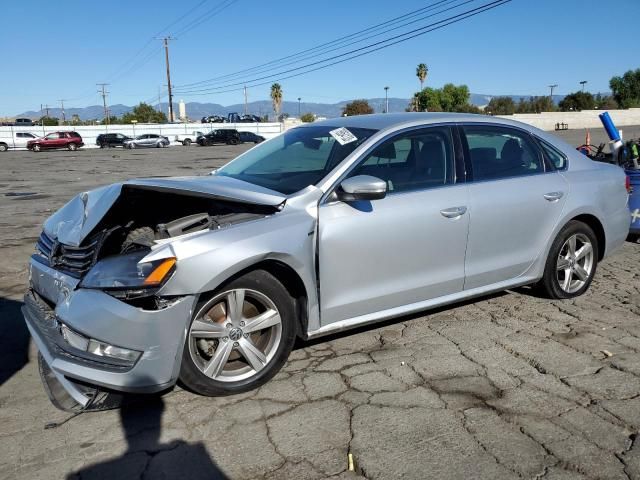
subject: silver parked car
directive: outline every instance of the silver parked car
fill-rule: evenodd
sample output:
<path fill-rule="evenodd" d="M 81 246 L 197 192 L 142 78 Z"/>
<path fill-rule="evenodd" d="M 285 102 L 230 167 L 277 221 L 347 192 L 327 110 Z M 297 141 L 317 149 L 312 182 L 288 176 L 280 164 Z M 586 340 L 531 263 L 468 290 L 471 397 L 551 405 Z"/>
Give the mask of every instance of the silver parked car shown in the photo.
<path fill-rule="evenodd" d="M 124 140 L 123 147 L 131 149 L 136 148 L 153 147 L 160 148 L 167 147 L 171 144 L 168 138 L 157 134 L 143 134 L 137 136 L 133 139 Z"/>
<path fill-rule="evenodd" d="M 30 288 L 26 295 L 24 316 L 41 356 L 41 373 L 54 404 L 64 407 L 89 404 L 99 389 L 126 392 L 156 392 L 172 386 L 179 378 L 188 388 L 205 395 L 233 394 L 255 388 L 270 379 L 285 362 L 297 337 L 310 338 L 522 285 L 537 284 L 551 298 L 564 299 L 583 294 L 592 282 L 598 262 L 624 242 L 630 223 L 625 174 L 620 168 L 592 161 L 552 135 L 518 122 L 475 115 L 406 113 L 338 118 L 294 128 L 248 151 L 209 176 L 134 180 L 81 193 L 47 220 L 30 263 Z"/>

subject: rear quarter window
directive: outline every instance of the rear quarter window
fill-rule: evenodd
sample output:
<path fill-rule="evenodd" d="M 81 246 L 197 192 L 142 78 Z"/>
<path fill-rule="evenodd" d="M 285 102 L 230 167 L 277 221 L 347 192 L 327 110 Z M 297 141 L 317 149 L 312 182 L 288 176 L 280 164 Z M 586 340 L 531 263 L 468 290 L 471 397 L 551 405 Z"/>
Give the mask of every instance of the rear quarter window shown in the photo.
<path fill-rule="evenodd" d="M 559 150 L 543 140 L 538 139 L 543 151 L 547 161 L 557 170 L 563 170 L 567 168 L 567 157 L 561 152 Z"/>

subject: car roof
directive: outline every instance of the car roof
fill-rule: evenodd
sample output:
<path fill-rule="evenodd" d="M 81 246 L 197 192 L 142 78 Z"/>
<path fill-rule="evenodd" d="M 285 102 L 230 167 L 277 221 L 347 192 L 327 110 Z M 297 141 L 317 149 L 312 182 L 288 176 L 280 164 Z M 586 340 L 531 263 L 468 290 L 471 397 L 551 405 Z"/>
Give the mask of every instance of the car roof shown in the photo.
<path fill-rule="evenodd" d="M 531 131 L 542 132 L 528 124 L 500 117 L 473 114 L 457 113 L 427 112 L 407 112 L 403 113 L 375 114 L 340 117 L 315 122 L 302 126 L 315 126 L 322 125 L 340 127 L 366 128 L 380 130 L 400 128 L 404 126 L 408 127 L 421 124 L 478 122 L 515 126 L 521 128 Z"/>

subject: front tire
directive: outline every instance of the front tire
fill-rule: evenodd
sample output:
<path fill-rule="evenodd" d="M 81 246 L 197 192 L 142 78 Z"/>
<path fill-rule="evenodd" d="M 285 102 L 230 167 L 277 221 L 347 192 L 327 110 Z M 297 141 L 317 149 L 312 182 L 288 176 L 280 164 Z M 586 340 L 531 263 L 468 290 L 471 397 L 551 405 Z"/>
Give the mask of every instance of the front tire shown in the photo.
<path fill-rule="evenodd" d="M 190 325 L 184 347 L 180 375 L 180 379 L 185 386 L 198 393 L 209 396 L 231 395 L 255 389 L 273 377 L 285 363 L 292 348 L 296 337 L 296 318 L 293 298 L 285 288 L 274 276 L 263 270 L 255 270 L 230 282 L 205 301 L 200 302 Z"/>
<path fill-rule="evenodd" d="M 67 146 L 68 150 L 71 151 L 76 151 L 78 149 L 78 145 L 75 143 L 69 143 Z"/>
<path fill-rule="evenodd" d="M 540 283 L 543 290 L 550 299 L 565 299 L 572 298 L 582 295 L 589 287 L 595 275 L 598 261 L 598 244 L 596 235 L 588 225 L 575 220 L 568 223 L 559 233 L 552 245 L 546 262 L 544 275 Z"/>
<path fill-rule="evenodd" d="M 4 143 L 0 143 L 0 152 L 3 152 L 8 150 L 8 145 Z"/>
<path fill-rule="evenodd" d="M 41 151 L 41 146 L 37 144 L 33 145 L 32 149 L 34 152 L 38 152 Z"/>

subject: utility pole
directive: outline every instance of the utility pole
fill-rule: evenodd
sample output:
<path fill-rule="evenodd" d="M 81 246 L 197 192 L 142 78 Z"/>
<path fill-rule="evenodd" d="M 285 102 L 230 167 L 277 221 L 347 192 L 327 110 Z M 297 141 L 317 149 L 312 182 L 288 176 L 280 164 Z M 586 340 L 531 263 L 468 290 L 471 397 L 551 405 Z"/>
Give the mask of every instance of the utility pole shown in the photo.
<path fill-rule="evenodd" d="M 248 113 L 247 93 L 247 88 L 245 84 L 244 89 L 244 115 L 247 115 Z"/>
<path fill-rule="evenodd" d="M 578 82 L 582 85 L 582 92 L 586 91 L 585 90 L 585 84 L 589 82 L 586 81 L 582 81 Z"/>
<path fill-rule="evenodd" d="M 63 126 L 66 122 L 66 119 L 64 107 L 64 99 L 59 99 L 61 100 L 57 100 L 61 103 L 61 108 L 62 118 Z"/>
<path fill-rule="evenodd" d="M 97 92 L 100 93 L 103 99 L 104 116 L 105 122 L 106 120 L 106 125 L 109 125 L 109 114 L 106 99 L 106 97 L 109 92 L 105 91 L 105 87 L 110 84 L 106 83 L 98 83 L 97 85 L 102 88 Z"/>
<path fill-rule="evenodd" d="M 49 117 L 49 108 L 48 104 L 45 104 L 46 116 L 48 119 Z"/>
<path fill-rule="evenodd" d="M 160 112 L 162 111 L 161 104 L 161 88 L 159 85 L 158 90 L 158 105 L 157 109 L 159 113 Z"/>
<path fill-rule="evenodd" d="M 177 40 L 169 35 L 168 37 L 161 38 L 164 44 L 166 65 L 167 83 L 168 91 L 169 113 L 169 122 L 173 122 L 174 118 L 172 100 L 172 88 L 170 74 L 169 52 L 168 45 L 169 40 Z"/>
<path fill-rule="evenodd" d="M 553 102 L 553 91 L 557 86 L 558 88 L 558 84 L 552 84 L 554 85 L 549 85 L 550 91 L 550 97 Z"/>
<path fill-rule="evenodd" d="M 385 86 L 384 88 L 385 92 L 385 113 L 389 113 L 388 93 L 389 88 L 390 88 L 389 86 Z"/>

